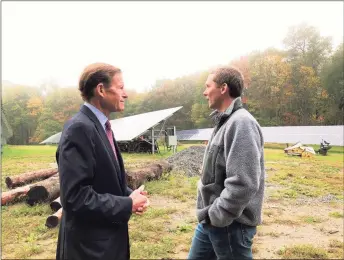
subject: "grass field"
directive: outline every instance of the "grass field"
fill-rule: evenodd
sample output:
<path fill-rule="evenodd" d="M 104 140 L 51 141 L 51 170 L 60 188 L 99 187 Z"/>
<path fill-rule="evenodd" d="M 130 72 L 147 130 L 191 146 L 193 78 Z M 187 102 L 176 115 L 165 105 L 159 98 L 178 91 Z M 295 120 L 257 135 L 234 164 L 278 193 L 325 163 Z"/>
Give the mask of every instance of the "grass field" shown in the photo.
<path fill-rule="evenodd" d="M 267 179 L 266 192 L 263 215 L 263 223 L 259 228 L 254 240 L 254 258 L 296 259 L 303 258 L 308 259 L 343 258 L 343 147 L 333 147 L 329 152 L 329 156 L 315 156 L 311 158 L 288 157 L 283 152 L 284 145 L 266 144 L 265 156 Z M 199 177 L 188 178 L 178 173 L 172 172 L 164 175 L 162 179 L 147 183 L 146 188 L 150 195 L 151 206 L 143 216 L 134 215 L 130 221 L 131 255 L 133 259 L 159 259 L 169 257 L 175 259 L 186 259 L 194 229 L 197 223 L 195 216 L 196 183 Z M 47 204 L 38 205 L 31 207 L 22 202 L 16 204 L 2 207 L 2 223 L 1 227 L 2 239 L 2 259 L 54 259 L 58 232 L 58 228 L 50 229 L 45 227 L 46 217 L 52 213 Z M 2 158 L 2 191 L 7 190 L 4 180 L 6 176 L 14 175 L 28 171 L 44 168 L 48 168 L 50 163 L 54 163 L 56 146 L 5 146 Z M 162 155 L 150 155 L 124 154 L 124 159 L 127 167 L 168 157 L 171 152 L 162 152 Z M 192 144 L 187 144 L 178 149 L 184 149 Z"/>

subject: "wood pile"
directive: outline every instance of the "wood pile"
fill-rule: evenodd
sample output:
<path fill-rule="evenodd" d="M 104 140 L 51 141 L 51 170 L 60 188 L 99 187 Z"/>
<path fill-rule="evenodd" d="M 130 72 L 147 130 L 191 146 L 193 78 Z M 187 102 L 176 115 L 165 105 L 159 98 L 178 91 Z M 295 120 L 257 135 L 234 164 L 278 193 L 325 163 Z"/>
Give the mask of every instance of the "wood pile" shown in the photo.
<path fill-rule="evenodd" d="M 49 228 L 57 227 L 60 222 L 63 212 L 60 197 L 60 184 L 58 170 L 54 168 L 28 172 L 14 176 L 6 177 L 5 182 L 9 190 L 2 193 L 1 200 L 1 205 L 10 205 L 16 203 L 25 201 L 30 207 L 38 203 L 49 203 L 52 213 L 46 220 L 46 226 Z M 159 162 L 150 163 L 144 166 L 127 170 L 126 174 L 126 178 L 128 186 L 133 189 L 136 189 L 147 181 L 156 180 L 160 178 L 163 172 L 169 172 L 172 168 L 170 164 L 166 161 L 157 161 Z"/>

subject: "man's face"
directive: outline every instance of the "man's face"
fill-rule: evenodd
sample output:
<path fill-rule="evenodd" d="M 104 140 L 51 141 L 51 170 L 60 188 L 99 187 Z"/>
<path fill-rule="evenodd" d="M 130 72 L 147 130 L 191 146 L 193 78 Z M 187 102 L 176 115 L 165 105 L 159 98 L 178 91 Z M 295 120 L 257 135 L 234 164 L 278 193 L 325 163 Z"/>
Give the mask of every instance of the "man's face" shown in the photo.
<path fill-rule="evenodd" d="M 105 93 L 103 101 L 106 109 L 110 112 L 120 112 L 124 110 L 125 105 L 124 103 L 126 98 L 128 98 L 126 91 L 124 89 L 124 84 L 122 76 L 122 73 L 117 73 L 113 76 L 111 84 L 109 88 L 105 88 Z"/>
<path fill-rule="evenodd" d="M 220 106 L 222 102 L 223 95 L 221 94 L 221 90 L 213 80 L 213 79 L 215 75 L 213 74 L 209 74 L 205 84 L 205 90 L 203 93 L 204 97 L 205 96 L 208 101 L 209 108 L 214 109 L 219 109 Z"/>

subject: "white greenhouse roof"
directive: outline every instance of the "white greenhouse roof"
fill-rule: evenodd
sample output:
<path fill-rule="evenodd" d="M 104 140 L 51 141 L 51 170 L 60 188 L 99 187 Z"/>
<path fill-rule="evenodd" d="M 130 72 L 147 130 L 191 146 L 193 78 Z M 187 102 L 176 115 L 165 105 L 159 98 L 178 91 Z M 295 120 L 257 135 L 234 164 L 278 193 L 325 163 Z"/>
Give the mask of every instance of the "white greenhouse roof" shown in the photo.
<path fill-rule="evenodd" d="M 110 120 L 111 126 L 117 141 L 129 141 L 139 136 L 145 132 L 149 129 L 157 125 L 162 121 L 167 119 L 173 115 L 174 113 L 182 108 L 182 106 L 161 110 L 135 115 L 113 120 Z M 61 131 L 43 141 L 39 144 L 55 144 L 59 143 L 61 135 Z"/>

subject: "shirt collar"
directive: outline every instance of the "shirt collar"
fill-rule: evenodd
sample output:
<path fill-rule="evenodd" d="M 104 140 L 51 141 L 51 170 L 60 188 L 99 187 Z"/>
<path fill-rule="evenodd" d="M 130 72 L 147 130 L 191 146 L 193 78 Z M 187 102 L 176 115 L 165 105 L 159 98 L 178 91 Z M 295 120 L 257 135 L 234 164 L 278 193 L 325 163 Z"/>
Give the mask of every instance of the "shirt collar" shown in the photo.
<path fill-rule="evenodd" d="M 95 115 L 99 121 L 105 131 L 105 123 L 106 123 L 108 119 L 101 111 L 91 104 L 87 102 L 85 102 L 84 105 L 88 107 Z"/>
<path fill-rule="evenodd" d="M 221 112 L 217 110 L 211 111 L 213 112 L 209 115 L 212 119 L 215 125 L 216 125 L 222 120 L 229 117 L 231 114 L 243 106 L 242 105 L 241 97 L 238 97 L 234 99 L 229 107 L 223 112 Z"/>

